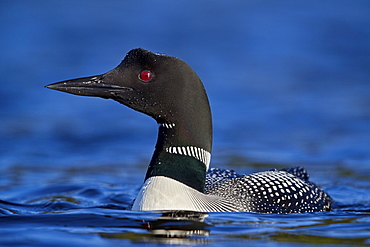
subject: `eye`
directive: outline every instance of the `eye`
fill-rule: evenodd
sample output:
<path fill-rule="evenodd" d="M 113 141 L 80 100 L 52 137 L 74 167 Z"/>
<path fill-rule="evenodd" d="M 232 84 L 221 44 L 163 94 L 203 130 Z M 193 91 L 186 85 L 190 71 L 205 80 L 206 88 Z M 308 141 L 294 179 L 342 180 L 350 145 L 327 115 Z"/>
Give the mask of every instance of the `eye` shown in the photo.
<path fill-rule="evenodd" d="M 138 77 L 141 81 L 146 82 L 150 81 L 153 77 L 153 76 L 152 72 L 148 70 L 145 70 L 141 72 L 138 76 Z"/>

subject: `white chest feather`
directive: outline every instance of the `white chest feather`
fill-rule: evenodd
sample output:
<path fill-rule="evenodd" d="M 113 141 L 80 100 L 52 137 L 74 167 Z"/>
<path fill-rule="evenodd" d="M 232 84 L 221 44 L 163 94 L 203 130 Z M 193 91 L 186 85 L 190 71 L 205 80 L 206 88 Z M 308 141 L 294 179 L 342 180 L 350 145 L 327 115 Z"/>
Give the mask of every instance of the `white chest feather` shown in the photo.
<path fill-rule="evenodd" d="M 238 211 L 231 202 L 217 196 L 207 195 L 200 192 L 190 187 L 171 178 L 160 176 L 152 177 L 147 179 L 138 194 L 133 205 L 132 210 L 139 211 L 154 211 L 179 210 L 188 211 L 207 212 Z"/>

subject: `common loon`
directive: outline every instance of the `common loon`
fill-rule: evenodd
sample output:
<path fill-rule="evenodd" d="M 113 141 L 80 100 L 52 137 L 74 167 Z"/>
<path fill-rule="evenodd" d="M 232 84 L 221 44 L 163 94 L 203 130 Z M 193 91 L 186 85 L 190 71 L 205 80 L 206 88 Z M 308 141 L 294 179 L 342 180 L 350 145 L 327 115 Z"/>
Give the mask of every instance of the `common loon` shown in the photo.
<path fill-rule="evenodd" d="M 45 87 L 77 95 L 100 97 L 117 101 L 135 110 L 151 116 L 159 124 L 158 137 L 154 152 L 148 168 L 144 182 L 132 206 L 131 210 L 148 211 L 172 211 L 221 212 L 234 212 L 238 211 L 268 213 L 296 213 L 330 211 L 332 200 L 327 194 L 313 183 L 308 181 L 308 173 L 302 168 L 292 168 L 284 170 L 273 169 L 248 175 L 238 175 L 234 171 L 215 168 L 209 168 L 212 144 L 212 124 L 211 113 L 207 95 L 201 80 L 188 64 L 177 58 L 161 54 L 156 54 L 146 50 L 140 48 L 129 51 L 122 62 L 114 69 L 104 74 L 58 82 Z"/>

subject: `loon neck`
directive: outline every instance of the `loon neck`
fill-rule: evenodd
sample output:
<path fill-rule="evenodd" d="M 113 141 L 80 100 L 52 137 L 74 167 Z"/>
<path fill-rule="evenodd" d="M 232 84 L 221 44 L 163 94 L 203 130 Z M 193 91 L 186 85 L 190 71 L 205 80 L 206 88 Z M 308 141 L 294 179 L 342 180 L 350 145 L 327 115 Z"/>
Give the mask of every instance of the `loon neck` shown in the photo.
<path fill-rule="evenodd" d="M 210 161 L 212 141 L 212 133 L 211 118 L 209 113 L 209 117 L 204 119 L 197 119 L 204 123 L 199 124 L 197 128 L 191 124 L 179 123 L 169 123 L 159 124 L 158 137 L 154 153 L 147 171 L 145 180 L 151 177 L 158 176 L 162 176 L 169 177 L 187 185 L 203 193 L 205 182 L 206 172 L 208 169 Z"/>

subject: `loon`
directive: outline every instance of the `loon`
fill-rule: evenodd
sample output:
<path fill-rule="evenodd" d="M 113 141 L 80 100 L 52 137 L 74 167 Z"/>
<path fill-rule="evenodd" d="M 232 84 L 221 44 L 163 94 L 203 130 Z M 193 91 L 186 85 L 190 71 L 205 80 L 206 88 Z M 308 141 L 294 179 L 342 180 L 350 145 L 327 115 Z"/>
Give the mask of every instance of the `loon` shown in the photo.
<path fill-rule="evenodd" d="M 207 212 L 243 212 L 274 213 L 278 214 L 331 211 L 332 198 L 308 179 L 308 175 L 305 169 L 301 167 L 292 168 L 281 170 L 272 169 L 247 175 L 240 175 L 231 170 L 215 168 L 209 168 L 212 145 L 212 123 L 210 107 L 207 95 L 201 80 L 189 65 L 180 59 L 168 55 L 153 53 L 144 49 L 138 48 L 129 51 L 122 62 L 114 69 L 104 74 L 58 82 L 45 86 L 48 88 L 77 95 L 101 97 L 114 100 L 135 110 L 148 115 L 155 119 L 159 126 L 157 143 L 145 177 L 144 182 L 130 210 L 139 211 L 184 211 Z"/>

